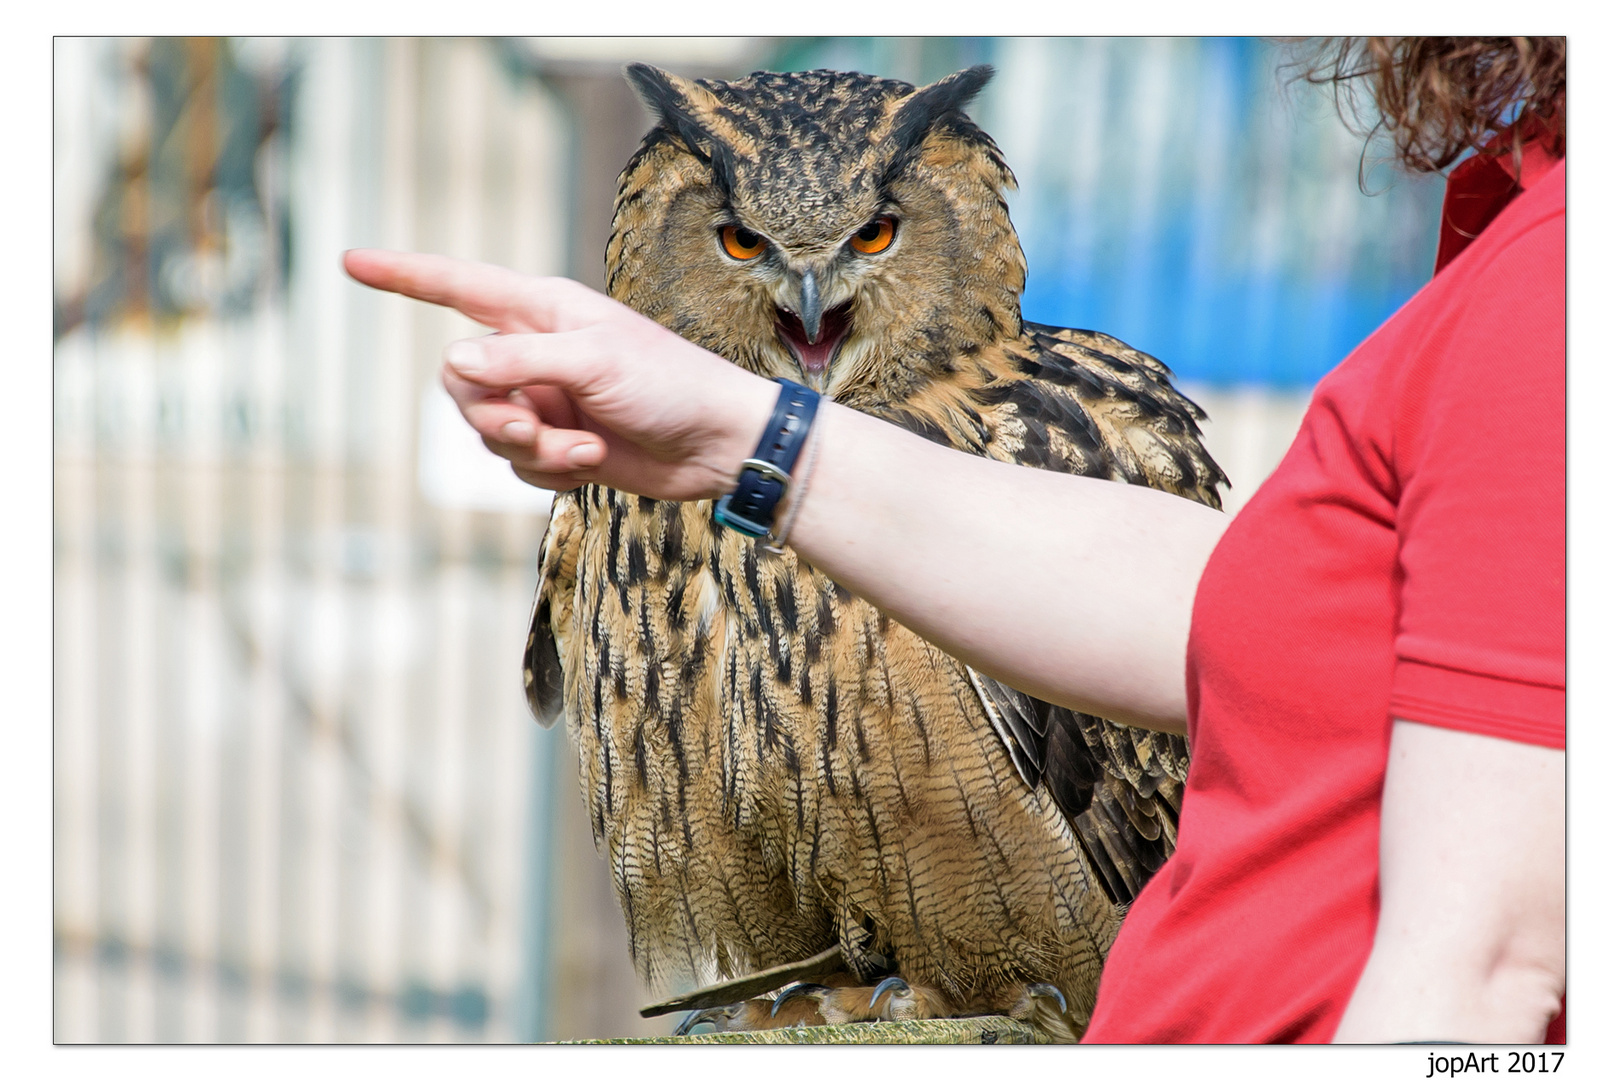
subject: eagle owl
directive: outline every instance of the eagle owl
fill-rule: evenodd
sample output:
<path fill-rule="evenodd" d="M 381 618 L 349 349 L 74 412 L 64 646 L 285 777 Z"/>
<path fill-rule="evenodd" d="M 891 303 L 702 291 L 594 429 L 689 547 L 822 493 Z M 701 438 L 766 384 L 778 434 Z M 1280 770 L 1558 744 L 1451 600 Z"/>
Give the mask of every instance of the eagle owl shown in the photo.
<path fill-rule="evenodd" d="M 638 971 L 653 987 L 732 977 L 839 949 L 849 985 L 896 975 L 938 1014 L 1012 1010 L 1042 986 L 1060 1032 L 1084 1031 L 1104 958 L 1128 904 L 1173 848 L 1187 755 L 1183 739 L 1124 727 L 1034 700 L 957 662 L 787 551 L 778 554 L 713 523 L 710 502 L 667 503 L 590 485 L 558 497 L 544 545 L 525 673 L 531 706 L 544 723 L 562 715 L 574 740 L 595 841 L 609 859 Z M 761 377 L 788 377 L 945 446 L 1009 463 L 1158 487 L 1218 507 L 1223 475 L 1199 442 L 1199 409 L 1172 389 L 1164 364 L 1105 335 L 1024 322 L 1019 308 L 1026 266 L 1001 193 L 1015 182 L 995 143 L 961 111 L 993 72 L 977 66 L 923 88 L 853 72 L 756 73 L 736 82 L 686 80 L 642 64 L 626 72 L 657 121 L 621 174 L 605 265 L 609 295 Z M 1028 553 L 1030 574 L 1062 551 Z"/>

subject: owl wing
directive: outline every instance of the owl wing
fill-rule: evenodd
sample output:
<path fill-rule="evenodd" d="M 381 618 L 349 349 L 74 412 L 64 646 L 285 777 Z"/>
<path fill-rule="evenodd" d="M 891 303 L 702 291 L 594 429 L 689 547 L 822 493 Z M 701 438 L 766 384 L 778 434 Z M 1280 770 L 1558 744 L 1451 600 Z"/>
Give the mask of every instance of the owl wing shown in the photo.
<path fill-rule="evenodd" d="M 537 586 L 524 653 L 523 678 L 525 693 L 532 713 L 545 728 L 554 724 L 563 709 L 563 674 L 558 643 L 553 633 L 552 608 L 572 604 L 575 598 L 581 541 L 585 531 L 585 516 L 576 492 L 559 493 L 553 502 L 549 524 L 540 548 Z M 557 626 L 572 627 L 575 621 L 560 609 Z"/>
<path fill-rule="evenodd" d="M 1207 415 L 1171 385 L 1169 368 L 1155 358 L 1101 333 L 1026 322 L 1019 338 L 974 356 L 952 380 L 927 387 L 884 416 L 926 437 L 971 452 L 1027 466 L 1154 487 L 1219 508 L 1219 487 L 1228 480 L 1201 443 L 1198 422 Z M 1026 785 L 1045 785 L 1069 819 L 1097 879 L 1116 903 L 1129 903 L 1174 849 L 1181 790 L 1189 760 L 1184 738 L 1125 726 L 1039 701 L 970 669 L 969 674 L 987 717 Z"/>
<path fill-rule="evenodd" d="M 1171 386 L 1169 368 L 1157 359 L 1102 333 L 1026 322 L 1021 337 L 1005 349 L 1005 368 L 973 394 L 992 409 L 994 431 L 1018 463 L 1051 470 L 1098 476 L 1158 488 L 1220 508 L 1218 485 L 1230 482 L 1201 443 L 1198 423 L 1208 415 Z"/>
<path fill-rule="evenodd" d="M 1207 418 L 1200 408 L 1173 388 L 1168 367 L 1155 358 L 1101 333 L 1026 322 L 1021 338 L 1005 347 L 999 371 L 970 394 L 985 407 L 991 455 L 1039 468 L 1102 477 L 1158 488 L 1220 508 L 1219 485 L 1228 480 L 1201 443 L 1198 422 Z M 1184 738 L 1120 725 L 1042 702 L 974 672 L 974 682 L 992 722 L 1027 784 L 1039 777 L 1072 822 L 1086 858 L 1115 903 L 1129 903 L 1173 851 L 1188 754 Z"/>
<path fill-rule="evenodd" d="M 1043 783 L 1071 824 L 1092 873 L 1114 904 L 1129 904 L 1174 850 L 1182 787 L 1189 759 L 1184 738 L 1164 733 L 1124 727 L 1101 718 L 1061 708 L 1019 692 L 970 668 L 968 673 L 988 717 L 1024 781 L 1033 788 Z"/>

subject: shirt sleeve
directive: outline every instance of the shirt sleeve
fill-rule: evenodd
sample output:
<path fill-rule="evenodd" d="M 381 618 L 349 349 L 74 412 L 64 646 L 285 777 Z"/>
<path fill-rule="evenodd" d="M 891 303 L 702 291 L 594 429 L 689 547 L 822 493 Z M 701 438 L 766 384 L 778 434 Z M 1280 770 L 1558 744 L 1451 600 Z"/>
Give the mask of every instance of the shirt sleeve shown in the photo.
<path fill-rule="evenodd" d="M 1478 271 L 1414 359 L 1396 427 L 1395 464 L 1400 486 L 1396 517 L 1401 575 L 1391 715 L 1403 719 L 1561 749 L 1565 744 L 1565 220 L 1561 212 L 1528 228 Z"/>

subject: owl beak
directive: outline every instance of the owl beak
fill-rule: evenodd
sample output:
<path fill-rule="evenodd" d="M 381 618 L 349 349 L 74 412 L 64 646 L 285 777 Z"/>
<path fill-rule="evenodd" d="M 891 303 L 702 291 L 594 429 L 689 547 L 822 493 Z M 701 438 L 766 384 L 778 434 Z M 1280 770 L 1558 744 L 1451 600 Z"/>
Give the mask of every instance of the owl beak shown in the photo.
<path fill-rule="evenodd" d="M 814 272 L 807 269 L 802 276 L 800 309 L 798 313 L 808 344 L 815 344 L 820 336 L 823 311 L 821 296 Z"/>
<path fill-rule="evenodd" d="M 799 297 L 777 308 L 777 336 L 793 355 L 810 384 L 819 389 L 828 369 L 850 331 L 852 318 L 851 301 L 826 309 L 816 270 L 807 268 L 798 274 Z M 784 283 L 792 282 L 792 277 L 785 277 Z"/>

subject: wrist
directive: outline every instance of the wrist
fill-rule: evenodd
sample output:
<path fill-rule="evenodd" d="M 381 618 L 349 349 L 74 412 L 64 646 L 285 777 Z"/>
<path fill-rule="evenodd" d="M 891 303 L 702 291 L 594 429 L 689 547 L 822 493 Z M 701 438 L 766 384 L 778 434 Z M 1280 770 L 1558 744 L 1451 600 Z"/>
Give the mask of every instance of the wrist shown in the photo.
<path fill-rule="evenodd" d="M 712 433 L 705 459 L 707 467 L 713 475 L 708 497 L 718 498 L 732 491 L 737 483 L 743 462 L 753 455 L 774 410 L 780 389 L 778 383 L 728 365 L 736 377 L 729 380 L 725 393 L 716 396 L 709 419 Z"/>

